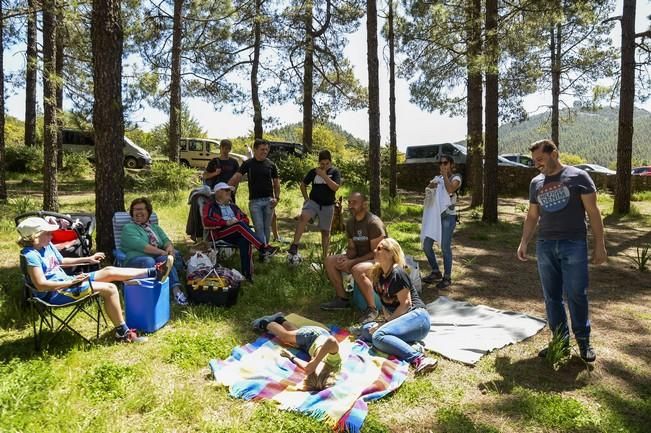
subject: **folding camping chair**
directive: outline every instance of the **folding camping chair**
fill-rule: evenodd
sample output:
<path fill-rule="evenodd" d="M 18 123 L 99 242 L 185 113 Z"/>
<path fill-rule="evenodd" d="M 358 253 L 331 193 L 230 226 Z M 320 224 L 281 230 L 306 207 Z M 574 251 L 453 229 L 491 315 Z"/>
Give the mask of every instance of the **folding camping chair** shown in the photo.
<path fill-rule="evenodd" d="M 120 248 L 121 242 L 121 235 L 123 227 L 128 223 L 132 222 L 132 218 L 128 212 L 116 212 L 112 218 L 115 249 L 113 250 L 114 262 L 115 265 L 120 267 L 125 265 L 126 255 Z M 154 224 L 158 224 L 158 218 L 156 213 L 152 212 L 150 216 L 150 223 Z"/>
<path fill-rule="evenodd" d="M 232 252 L 238 249 L 238 246 L 221 239 L 216 239 L 211 229 L 206 227 L 203 222 L 203 213 L 204 205 L 213 199 L 203 195 L 198 197 L 196 201 L 200 213 L 202 217 L 203 235 L 203 239 L 210 244 L 210 247 L 216 252 L 218 259 L 223 260 L 231 256 Z"/>
<path fill-rule="evenodd" d="M 100 331 L 100 323 L 102 319 L 106 327 L 108 325 L 101 306 L 99 293 L 94 292 L 73 302 L 63 305 L 54 305 L 34 295 L 36 288 L 29 280 L 27 270 L 27 262 L 25 256 L 20 255 L 20 266 L 24 281 L 24 299 L 30 306 L 30 317 L 32 324 L 35 341 L 35 349 L 40 351 L 43 335 L 43 331 L 47 329 L 54 333 L 46 342 L 46 346 L 50 343 L 65 329 L 74 333 L 90 345 L 90 340 L 73 327 L 71 323 L 78 314 L 82 313 L 91 319 L 96 325 L 96 332 L 95 339 L 99 339 Z M 98 312 L 94 315 L 89 311 L 95 305 Z M 72 308 L 68 311 L 63 310 Z"/>

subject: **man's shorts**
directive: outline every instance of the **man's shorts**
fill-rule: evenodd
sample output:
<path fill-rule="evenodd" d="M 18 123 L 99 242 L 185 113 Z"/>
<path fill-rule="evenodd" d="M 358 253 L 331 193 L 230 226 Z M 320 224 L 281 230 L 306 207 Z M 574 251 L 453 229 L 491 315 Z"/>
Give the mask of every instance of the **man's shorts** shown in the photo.
<path fill-rule="evenodd" d="M 312 218 L 318 215 L 319 221 L 319 229 L 323 231 L 330 231 L 334 214 L 334 205 L 327 205 L 323 206 L 319 204 L 312 200 L 307 200 L 302 208 L 302 212 L 307 213 Z"/>
<path fill-rule="evenodd" d="M 322 335 L 327 336 L 331 335 L 329 331 L 323 328 L 316 326 L 302 326 L 297 330 L 296 335 L 296 344 L 298 348 L 309 354 L 309 349 L 317 338 Z"/>
<path fill-rule="evenodd" d="M 56 291 L 42 292 L 34 292 L 36 296 L 53 305 L 65 305 L 74 302 L 91 294 L 92 290 L 90 286 L 90 282 L 94 281 L 95 272 L 92 272 L 88 274 L 90 278 L 77 285 Z"/>

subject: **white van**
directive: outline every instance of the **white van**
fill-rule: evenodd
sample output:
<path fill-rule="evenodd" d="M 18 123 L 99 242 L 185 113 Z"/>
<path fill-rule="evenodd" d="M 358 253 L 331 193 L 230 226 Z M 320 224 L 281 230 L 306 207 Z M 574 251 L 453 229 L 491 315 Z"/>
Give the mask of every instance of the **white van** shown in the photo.
<path fill-rule="evenodd" d="M 406 147 L 405 164 L 418 163 L 438 162 L 442 153 L 451 156 L 456 164 L 466 164 L 467 151 L 465 146 L 459 143 L 441 143 L 439 144 L 434 144 L 411 146 Z"/>
<path fill-rule="evenodd" d="M 65 128 L 59 131 L 62 135 L 62 143 L 64 151 L 75 152 L 86 152 L 90 154 L 90 160 L 94 159 L 95 152 L 93 134 L 89 131 L 84 131 L 76 129 Z M 152 161 L 151 155 L 145 150 L 126 137 L 124 137 L 124 166 L 131 169 L 140 168 L 151 165 Z"/>

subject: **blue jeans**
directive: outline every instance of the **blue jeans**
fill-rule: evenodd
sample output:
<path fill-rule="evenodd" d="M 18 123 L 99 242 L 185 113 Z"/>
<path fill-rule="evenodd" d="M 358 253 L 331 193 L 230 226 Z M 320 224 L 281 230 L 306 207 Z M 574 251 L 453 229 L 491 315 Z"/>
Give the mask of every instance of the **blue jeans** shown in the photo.
<path fill-rule="evenodd" d="M 370 341 L 375 348 L 390 355 L 394 355 L 400 359 L 411 363 L 421 356 L 421 353 L 414 349 L 411 344 L 422 340 L 426 337 L 430 330 L 430 316 L 426 309 L 422 308 L 417 308 L 403 315 L 384 324 L 371 335 L 368 330 L 376 322 L 371 322 L 363 325 L 362 332 L 360 338 L 365 341 Z"/>
<path fill-rule="evenodd" d="M 163 255 L 155 257 L 149 256 L 138 256 L 133 258 L 126 263 L 124 267 L 143 268 L 150 268 L 154 267 L 156 263 L 164 262 L 168 257 Z M 169 284 L 170 288 L 176 287 L 180 287 L 181 285 L 179 277 L 179 272 L 183 271 L 183 260 L 179 252 L 175 250 L 174 258 L 174 265 L 169 274 Z"/>
<path fill-rule="evenodd" d="M 578 340 L 587 339 L 590 334 L 590 327 L 587 292 L 588 284 L 588 261 L 587 240 L 538 240 L 536 246 L 537 263 L 545 302 L 548 324 L 552 331 L 568 339 L 569 333 L 563 296 L 566 295 L 574 335 Z"/>
<path fill-rule="evenodd" d="M 443 276 L 450 278 L 451 276 L 452 264 L 452 253 L 451 246 L 453 233 L 456 225 L 456 215 L 450 215 L 446 212 L 441 214 L 441 239 L 440 246 L 443 254 L 444 270 Z M 434 240 L 426 236 L 423 243 L 423 249 L 433 273 L 441 270 L 440 269 L 433 248 Z"/>
<path fill-rule="evenodd" d="M 249 201 L 249 208 L 251 216 L 252 217 L 256 235 L 263 244 L 268 244 L 271 238 L 270 236 L 273 211 L 271 204 L 271 197 L 261 198 L 253 199 Z"/>

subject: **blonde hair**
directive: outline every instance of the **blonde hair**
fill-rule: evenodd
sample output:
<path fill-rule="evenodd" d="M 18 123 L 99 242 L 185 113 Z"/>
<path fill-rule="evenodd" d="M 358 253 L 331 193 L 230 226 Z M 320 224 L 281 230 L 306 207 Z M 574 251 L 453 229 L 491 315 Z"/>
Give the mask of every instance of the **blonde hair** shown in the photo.
<path fill-rule="evenodd" d="M 317 368 L 316 371 L 307 376 L 304 380 L 303 385 L 303 390 L 308 391 L 319 391 L 333 386 L 336 382 L 336 377 L 339 370 L 325 363 L 321 363 Z"/>
<path fill-rule="evenodd" d="M 34 246 L 34 243 L 37 238 L 41 235 L 42 231 L 41 231 L 25 237 L 21 235 L 21 237 L 16 241 L 19 246 L 24 248 L 25 247 L 30 247 Z"/>
<path fill-rule="evenodd" d="M 387 251 L 392 257 L 393 263 L 404 269 L 406 268 L 406 264 L 404 252 L 398 242 L 393 238 L 388 237 L 379 242 L 385 246 Z M 376 263 L 370 271 L 370 278 L 373 283 L 374 284 L 378 282 L 381 275 L 382 275 L 383 271 L 381 264 L 376 262 Z"/>

